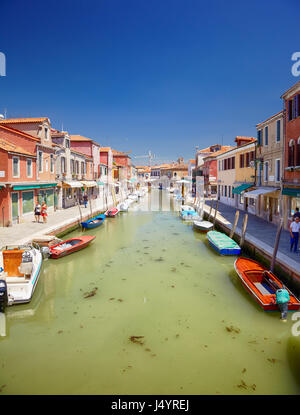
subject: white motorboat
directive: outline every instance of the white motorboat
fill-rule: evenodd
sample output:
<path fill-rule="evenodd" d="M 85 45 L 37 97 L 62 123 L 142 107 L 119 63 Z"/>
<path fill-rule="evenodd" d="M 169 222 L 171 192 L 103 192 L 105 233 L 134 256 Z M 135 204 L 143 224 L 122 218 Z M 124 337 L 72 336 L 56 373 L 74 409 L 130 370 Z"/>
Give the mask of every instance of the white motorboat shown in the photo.
<path fill-rule="evenodd" d="M 211 222 L 203 220 L 202 221 L 201 218 L 198 220 L 194 220 L 193 223 L 193 227 L 198 230 L 203 232 L 207 232 L 213 229 L 213 224 Z"/>
<path fill-rule="evenodd" d="M 117 209 L 122 212 L 127 211 L 128 211 L 129 203 L 128 205 L 127 201 L 123 201 L 125 202 L 122 202 L 117 205 Z"/>
<path fill-rule="evenodd" d="M 138 200 L 138 196 L 135 194 L 133 193 L 129 195 L 128 198 L 128 199 L 132 199 L 133 201 L 137 201 Z"/>
<path fill-rule="evenodd" d="M 5 308 L 6 306 L 21 303 L 26 303 L 30 302 L 39 279 L 42 262 L 42 254 L 40 250 L 30 245 L 26 245 L 22 246 L 5 246 L 0 252 L 0 280 L 2 284 L 2 289 L 6 287 L 6 293 L 0 297 L 0 310 Z"/>
<path fill-rule="evenodd" d="M 191 206 L 187 205 L 184 205 L 180 206 L 181 213 L 182 212 L 184 211 L 189 212 L 196 212 L 194 208 Z"/>

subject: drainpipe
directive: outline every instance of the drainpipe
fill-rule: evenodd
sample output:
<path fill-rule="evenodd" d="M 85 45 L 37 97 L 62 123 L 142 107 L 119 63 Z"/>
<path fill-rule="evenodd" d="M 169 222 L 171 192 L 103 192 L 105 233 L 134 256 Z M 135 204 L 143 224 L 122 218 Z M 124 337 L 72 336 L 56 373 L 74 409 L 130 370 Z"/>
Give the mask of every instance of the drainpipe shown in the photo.
<path fill-rule="evenodd" d="M 283 147 L 282 158 L 281 167 L 281 171 L 280 192 L 280 214 L 283 220 L 283 226 L 284 228 L 287 224 L 287 220 L 284 216 L 284 210 L 283 197 L 282 193 L 283 189 L 284 173 L 285 169 L 285 149 L 286 129 L 286 116 L 285 105 L 285 101 L 283 98 L 283 130 L 282 128 L 283 134 L 282 139 Z"/>

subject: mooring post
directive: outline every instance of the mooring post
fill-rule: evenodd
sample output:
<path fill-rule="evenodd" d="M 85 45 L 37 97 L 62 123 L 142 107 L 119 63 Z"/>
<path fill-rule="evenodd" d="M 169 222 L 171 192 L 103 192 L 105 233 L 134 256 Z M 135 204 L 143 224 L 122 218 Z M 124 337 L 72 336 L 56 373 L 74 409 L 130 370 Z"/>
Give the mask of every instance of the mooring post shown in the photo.
<path fill-rule="evenodd" d="M 232 229 L 230 233 L 230 238 L 232 238 L 235 232 L 237 225 L 239 217 L 239 210 L 237 210 L 235 216 L 234 224 L 233 225 Z"/>
<path fill-rule="evenodd" d="M 212 211 L 212 207 L 213 203 L 212 199 L 209 201 L 211 201 L 210 212 L 209 211 L 208 221 L 210 221 L 210 219 Z"/>
<path fill-rule="evenodd" d="M 218 210 L 218 205 L 219 201 L 217 199 L 216 201 L 215 210 L 214 214 L 213 225 L 213 231 L 215 228 L 216 215 Z"/>
<path fill-rule="evenodd" d="M 240 243 L 240 247 L 242 247 L 244 243 L 246 231 L 247 226 L 248 214 L 245 214 L 242 227 L 242 233 Z"/>
<path fill-rule="evenodd" d="M 278 225 L 275 242 L 272 258 L 270 271 L 273 272 L 274 270 L 275 265 L 276 261 L 276 257 L 279 245 L 280 237 L 283 225 L 283 219 L 281 218 L 279 223 Z"/>
<path fill-rule="evenodd" d="M 82 221 L 82 214 L 80 206 L 79 198 L 77 198 L 77 202 L 79 210 L 80 216 L 80 224 Z"/>
<path fill-rule="evenodd" d="M 93 214 L 92 213 L 92 207 L 91 202 L 91 198 L 89 198 L 89 202 L 90 208 L 91 218 Z"/>

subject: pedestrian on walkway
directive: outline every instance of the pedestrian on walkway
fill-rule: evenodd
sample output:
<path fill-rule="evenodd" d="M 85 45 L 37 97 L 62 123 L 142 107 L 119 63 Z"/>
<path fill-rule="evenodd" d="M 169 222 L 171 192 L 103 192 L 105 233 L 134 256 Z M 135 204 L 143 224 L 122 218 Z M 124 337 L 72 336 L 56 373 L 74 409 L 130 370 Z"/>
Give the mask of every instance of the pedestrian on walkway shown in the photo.
<path fill-rule="evenodd" d="M 43 219 L 43 222 L 46 223 L 47 223 L 47 206 L 44 200 L 41 207 L 41 215 Z"/>
<path fill-rule="evenodd" d="M 83 197 L 84 204 L 85 208 L 87 208 L 88 198 L 87 194 L 85 193 Z"/>
<path fill-rule="evenodd" d="M 41 210 L 41 206 L 38 201 L 37 203 L 34 210 L 35 222 L 41 223 L 40 222 Z"/>
<path fill-rule="evenodd" d="M 290 229 L 289 227 L 291 237 L 290 240 L 290 251 L 292 251 L 294 246 L 294 252 L 297 252 L 298 242 L 299 238 L 300 224 L 300 218 L 298 217 L 296 217 L 294 221 L 290 224 Z"/>
<path fill-rule="evenodd" d="M 295 212 L 293 216 L 293 219 L 294 221 L 296 217 L 300 218 L 300 214 L 299 209 L 300 208 L 296 207 Z"/>
<path fill-rule="evenodd" d="M 281 313 L 281 320 L 285 322 L 287 321 L 288 303 L 290 299 L 290 297 L 288 292 L 284 287 L 281 289 L 276 290 L 276 303 Z"/>

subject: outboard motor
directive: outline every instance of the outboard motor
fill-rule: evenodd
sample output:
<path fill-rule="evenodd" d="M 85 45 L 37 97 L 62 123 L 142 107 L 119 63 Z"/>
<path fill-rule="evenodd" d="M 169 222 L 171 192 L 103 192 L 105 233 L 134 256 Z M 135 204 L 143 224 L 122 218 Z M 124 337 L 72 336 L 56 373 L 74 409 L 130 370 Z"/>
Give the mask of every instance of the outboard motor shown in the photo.
<path fill-rule="evenodd" d="M 24 251 L 22 254 L 22 261 L 19 268 L 20 273 L 24 274 L 25 275 L 31 275 L 33 267 L 33 258 L 30 252 L 28 251 Z"/>
<path fill-rule="evenodd" d="M 42 255 L 43 259 L 48 259 L 50 257 L 51 253 L 49 247 L 42 247 L 41 250 Z"/>
<path fill-rule="evenodd" d="M 0 279 L 0 312 L 4 313 L 5 311 L 5 309 L 8 304 L 8 298 L 7 289 L 7 285 L 5 280 Z"/>

